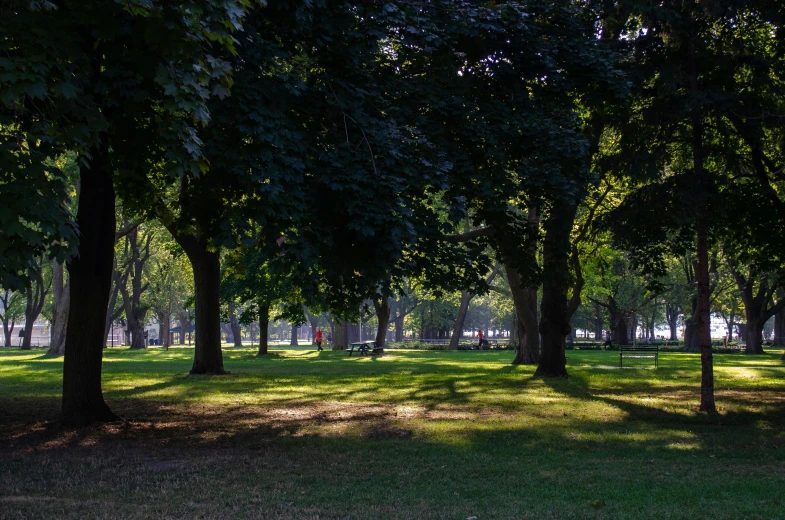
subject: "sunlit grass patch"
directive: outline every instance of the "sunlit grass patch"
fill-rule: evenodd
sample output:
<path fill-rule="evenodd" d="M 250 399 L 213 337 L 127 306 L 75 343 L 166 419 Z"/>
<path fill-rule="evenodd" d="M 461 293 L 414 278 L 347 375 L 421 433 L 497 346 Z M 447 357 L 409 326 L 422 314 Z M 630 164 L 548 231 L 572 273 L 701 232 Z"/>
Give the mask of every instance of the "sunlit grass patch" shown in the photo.
<path fill-rule="evenodd" d="M 106 401 L 130 423 L 64 432 L 52 428 L 62 384 L 62 358 L 46 358 L 41 351 L 0 350 L 0 478 L 9 484 L 0 489 L 0 517 L 59 518 L 223 518 L 227 517 L 302 518 L 572 518 L 781 518 L 782 507 L 772 493 L 785 484 L 785 366 L 776 350 L 762 356 L 714 355 L 718 416 L 708 416 L 697 411 L 700 376 L 699 356 L 687 353 L 663 353 L 659 369 L 616 369 L 617 352 L 568 351 L 568 379 L 547 380 L 533 377 L 534 367 L 510 366 L 511 352 L 459 352 L 391 351 L 379 357 L 348 357 L 346 353 L 280 346 L 271 357 L 257 359 L 254 347 L 224 349 L 227 376 L 189 376 L 193 349 L 105 350 L 103 385 Z"/>

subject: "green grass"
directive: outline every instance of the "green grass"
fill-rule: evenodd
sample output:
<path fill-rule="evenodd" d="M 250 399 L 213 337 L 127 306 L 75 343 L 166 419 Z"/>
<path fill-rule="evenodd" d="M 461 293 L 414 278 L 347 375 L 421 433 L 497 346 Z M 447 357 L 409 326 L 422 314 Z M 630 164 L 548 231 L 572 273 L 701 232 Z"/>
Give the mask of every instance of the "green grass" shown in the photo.
<path fill-rule="evenodd" d="M 345 353 L 277 349 L 269 359 L 255 359 L 253 349 L 224 349 L 227 376 L 187 376 L 192 349 L 133 351 L 117 349 L 105 352 L 103 385 L 107 402 L 129 422 L 66 432 L 55 428 L 63 359 L 46 358 L 41 351 L 0 350 L 0 518 L 409 518 L 413 519 L 570 518 L 675 518 L 694 519 L 785 518 L 785 365 L 776 349 L 763 356 L 714 355 L 718 416 L 698 414 L 699 356 L 686 353 L 663 353 L 659 369 L 617 369 L 618 352 L 568 351 L 568 380 L 533 379 L 533 367 L 511 367 L 512 351 L 455 352 L 391 351 L 380 357 L 348 358 Z"/>

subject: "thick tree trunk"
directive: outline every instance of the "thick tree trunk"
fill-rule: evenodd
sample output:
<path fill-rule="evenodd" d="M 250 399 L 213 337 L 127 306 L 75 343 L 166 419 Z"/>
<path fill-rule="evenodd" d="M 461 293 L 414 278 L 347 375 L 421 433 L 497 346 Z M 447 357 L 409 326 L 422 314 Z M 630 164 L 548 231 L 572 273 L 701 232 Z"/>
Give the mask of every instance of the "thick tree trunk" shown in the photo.
<path fill-rule="evenodd" d="M 394 321 L 395 327 L 395 342 L 399 342 L 403 341 L 403 333 L 404 319 L 405 317 L 401 315 L 396 317 Z"/>
<path fill-rule="evenodd" d="M 453 327 L 449 345 L 449 350 L 457 350 L 459 342 L 463 335 L 464 324 L 470 302 L 474 295 L 467 291 L 462 291 L 457 318 Z"/>
<path fill-rule="evenodd" d="M 298 327 L 296 323 L 292 323 L 291 326 L 291 331 L 290 346 L 295 347 L 299 346 L 297 335 L 298 331 Z"/>
<path fill-rule="evenodd" d="M 670 341 L 677 341 L 678 337 L 678 319 L 680 314 L 679 310 L 680 310 L 677 306 L 666 303 L 666 318 L 670 331 Z"/>
<path fill-rule="evenodd" d="M 746 329 L 746 345 L 745 354 L 764 354 L 763 345 L 763 324 L 755 323 L 751 323 L 748 321 Z"/>
<path fill-rule="evenodd" d="M 742 342 L 746 342 L 747 338 L 747 325 L 744 323 L 739 323 L 738 322 L 737 327 L 739 331 L 738 338 L 738 340 Z"/>
<path fill-rule="evenodd" d="M 537 290 L 523 286 L 520 275 L 511 265 L 505 262 L 505 269 L 510 287 L 514 305 L 514 311 L 517 317 L 518 336 L 517 351 L 512 364 L 538 364 L 540 356 L 540 341 L 537 320 Z"/>
<path fill-rule="evenodd" d="M 334 339 L 332 349 L 335 350 L 345 350 L 348 346 L 348 323 L 344 320 L 338 319 L 335 324 Z"/>
<path fill-rule="evenodd" d="M 3 321 L 4 341 L 4 347 L 12 347 L 12 331 L 15 325 L 16 324 L 12 321 L 9 327 L 9 320 Z"/>
<path fill-rule="evenodd" d="M 700 351 L 700 335 L 699 316 L 696 314 L 685 320 L 684 346 L 688 351 Z"/>
<path fill-rule="evenodd" d="M 223 366 L 220 326 L 220 254 L 216 251 L 207 251 L 207 244 L 191 236 L 178 238 L 178 240 L 188 256 L 193 268 L 195 293 L 195 331 L 196 335 L 194 361 L 190 374 L 222 374 L 226 373 Z"/>
<path fill-rule="evenodd" d="M 71 300 L 79 303 L 69 307 L 64 358 L 63 374 L 62 423 L 68 426 L 80 426 L 97 421 L 111 421 L 119 419 L 105 403 L 101 388 L 101 374 L 102 354 L 105 342 L 105 315 L 110 295 L 115 238 L 115 193 L 107 162 L 108 150 L 107 136 L 103 135 L 100 149 L 93 150 L 91 163 L 80 168 L 80 188 L 77 222 L 80 233 L 78 253 L 68 264 L 71 294 Z"/>
<path fill-rule="evenodd" d="M 144 336 L 145 331 L 144 326 L 144 322 L 135 318 L 128 318 L 128 316 L 134 315 L 132 314 L 126 314 L 131 339 L 130 344 L 130 349 L 142 349 L 146 348 L 146 344 Z"/>
<path fill-rule="evenodd" d="M 384 350 L 386 342 L 386 337 L 389 325 L 391 310 L 388 297 L 384 296 L 379 302 L 374 301 L 378 323 L 377 331 L 375 341 L 378 349 Z"/>
<path fill-rule="evenodd" d="M 237 315 L 236 309 L 234 301 L 230 300 L 228 304 L 229 310 L 229 318 L 231 330 L 235 347 L 242 347 L 242 336 L 241 329 Z"/>
<path fill-rule="evenodd" d="M 570 239 L 577 206 L 563 201 L 555 201 L 551 208 L 549 218 L 544 222 L 545 236 L 543 242 L 543 258 L 542 262 L 543 290 L 540 325 L 541 356 L 535 375 L 547 377 L 567 377 L 565 352 L 566 346 L 565 340 L 570 328 L 570 318 L 568 310 L 568 293 L 571 283 L 569 263 L 571 248 Z"/>
<path fill-rule="evenodd" d="M 611 341 L 617 345 L 628 345 L 631 343 L 629 335 L 629 321 L 626 315 L 622 311 L 615 309 L 611 309 L 610 313 L 611 325 Z"/>
<path fill-rule="evenodd" d="M 259 304 L 259 324 L 260 332 L 258 356 L 265 356 L 268 352 L 268 343 L 269 321 L 269 305 L 263 305 Z"/>

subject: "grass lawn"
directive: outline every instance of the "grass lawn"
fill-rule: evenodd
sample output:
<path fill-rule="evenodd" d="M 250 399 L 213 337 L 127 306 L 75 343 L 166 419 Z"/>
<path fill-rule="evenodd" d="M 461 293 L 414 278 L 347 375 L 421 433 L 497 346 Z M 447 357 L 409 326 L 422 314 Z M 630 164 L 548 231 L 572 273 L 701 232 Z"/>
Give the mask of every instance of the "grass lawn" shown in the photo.
<path fill-rule="evenodd" d="M 391 351 L 380 357 L 348 358 L 345 353 L 276 349 L 268 359 L 256 359 L 252 349 L 225 348 L 226 376 L 187 376 L 192 349 L 133 351 L 114 349 L 105 353 L 103 386 L 108 403 L 129 422 L 64 432 L 51 425 L 58 413 L 62 358 L 48 359 L 39 351 L 0 350 L 0 518 L 265 518 L 438 519 L 582 518 L 785 519 L 785 365 L 776 349 L 763 356 L 714 355 L 718 416 L 698 414 L 699 358 L 697 354 L 667 353 L 661 356 L 659 369 L 617 369 L 618 352 L 568 351 L 568 380 L 532 379 L 533 367 L 511 367 L 512 352 L 447 352 Z"/>

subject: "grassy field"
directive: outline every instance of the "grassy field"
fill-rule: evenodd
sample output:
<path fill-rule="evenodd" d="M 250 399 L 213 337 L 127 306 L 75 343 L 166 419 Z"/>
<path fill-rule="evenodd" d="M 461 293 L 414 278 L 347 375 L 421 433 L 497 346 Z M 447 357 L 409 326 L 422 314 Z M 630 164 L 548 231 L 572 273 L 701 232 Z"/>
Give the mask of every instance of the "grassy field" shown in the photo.
<path fill-rule="evenodd" d="M 391 351 L 381 357 L 349 358 L 343 353 L 276 349 L 268 359 L 256 359 L 252 349 L 225 349 L 226 377 L 186 376 L 193 351 L 183 348 L 132 352 L 118 349 L 105 352 L 104 381 L 106 401 L 129 422 L 69 432 L 55 428 L 63 360 L 46 358 L 41 351 L 0 350 L 0 518 L 242 518 L 365 519 L 388 518 L 435 519 L 586 518 L 785 519 L 785 365 L 776 349 L 763 356 L 714 355 L 719 415 L 707 416 L 696 412 L 700 378 L 697 354 L 663 353 L 659 369 L 616 369 L 619 353 L 568 351 L 568 380 L 532 379 L 533 367 L 510 367 L 511 352 L 445 352 Z"/>

